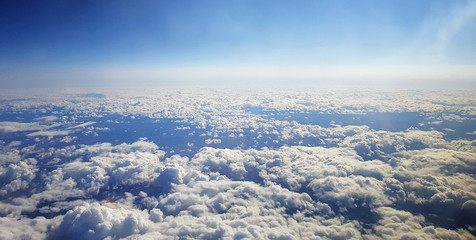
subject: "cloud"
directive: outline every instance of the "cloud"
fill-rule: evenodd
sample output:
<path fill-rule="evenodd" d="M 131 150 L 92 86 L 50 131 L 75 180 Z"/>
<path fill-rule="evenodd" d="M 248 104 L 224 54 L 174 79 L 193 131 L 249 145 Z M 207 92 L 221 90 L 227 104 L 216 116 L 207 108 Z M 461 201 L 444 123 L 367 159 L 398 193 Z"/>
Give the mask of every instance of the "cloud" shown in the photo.
<path fill-rule="evenodd" d="M 447 47 L 448 43 L 465 25 L 469 23 L 476 18 L 476 1 L 468 1 L 463 5 L 457 5 L 453 7 L 445 22 L 440 25 L 436 34 L 436 38 L 437 42 L 435 44 L 438 50 L 442 51 Z"/>
<path fill-rule="evenodd" d="M 37 123 L 29 123 L 11 122 L 0 122 L 0 131 L 6 132 L 10 132 L 29 131 L 33 131 L 38 130 L 45 129 L 45 126 L 42 126 Z"/>
<path fill-rule="evenodd" d="M 30 137 L 45 136 L 51 138 L 55 136 L 60 136 L 68 135 L 72 132 L 68 130 L 47 130 L 49 129 L 57 127 L 61 125 L 61 124 L 56 123 L 49 125 L 42 124 L 37 122 L 26 123 L 16 122 L 0 122 L 0 132 L 10 133 L 14 132 L 35 131 L 26 135 Z M 53 121 L 54 116 L 48 116 L 43 118 L 37 118 L 37 120 L 43 121 L 46 123 Z"/>
<path fill-rule="evenodd" d="M 68 157 L 77 160 L 60 165 L 54 170 L 44 176 L 46 187 L 46 191 L 33 196 L 41 199 L 60 200 L 70 197 L 75 197 L 87 195 L 92 196 L 99 194 L 101 190 L 126 186 L 141 185 L 146 188 L 146 184 L 152 184 L 164 169 L 164 164 L 159 161 L 164 155 L 165 152 L 158 150 L 158 146 L 152 143 L 140 140 L 131 144 L 122 144 L 114 146 L 108 143 L 104 143 L 86 146 L 81 147 L 72 152 L 67 153 Z M 87 158 L 80 160 L 86 156 Z"/>
<path fill-rule="evenodd" d="M 476 181 L 470 174 L 475 171 L 475 153 L 462 152 L 451 150 L 426 148 L 428 149 L 413 151 L 405 151 L 394 155 L 399 159 L 397 169 L 402 169 L 394 176 L 402 181 L 407 195 L 406 203 L 414 206 L 429 209 L 441 219 L 451 218 L 453 221 L 439 220 L 436 218 L 431 219 L 446 227 L 459 226 L 467 219 L 475 219 L 476 215 L 472 212 L 466 212 L 466 208 L 471 208 L 472 204 L 476 199 Z M 431 217 L 427 212 L 421 212 L 429 218 Z M 471 220 L 467 224 L 476 224 L 475 222 Z"/>
<path fill-rule="evenodd" d="M 476 18 L 476 2 L 474 0 L 449 2 L 443 5 L 435 4 L 430 15 L 425 19 L 419 31 L 413 44 L 409 50 L 409 55 L 420 54 L 414 57 L 427 62 L 439 63 L 448 62 L 449 58 L 447 50 L 455 44 L 455 37 L 463 31 L 472 31 L 466 27 L 473 23 Z"/>
<path fill-rule="evenodd" d="M 373 228 L 375 232 L 375 236 L 367 236 L 371 239 L 396 239 L 394 238 L 402 239 L 472 239 L 475 237 L 469 232 L 462 229 L 458 229 L 454 231 L 442 228 L 431 226 L 425 226 L 426 224 L 424 217 L 420 216 L 415 216 L 408 212 L 386 207 L 383 207 L 373 210 L 381 216 L 381 218 Z"/>
<path fill-rule="evenodd" d="M 296 193 L 275 185 L 268 187 L 245 181 L 212 180 L 210 181 L 195 181 L 185 185 L 177 185 L 174 192 L 161 198 L 158 206 L 160 210 L 159 219 L 149 230 L 145 237 L 154 235 L 156 231 L 171 236 L 208 239 L 215 238 L 238 238 L 243 237 L 252 238 L 291 239 L 321 236 L 330 238 L 339 236 L 354 237 L 360 236 L 357 227 L 350 222 L 343 223 L 332 217 L 333 212 L 326 204 L 316 203 L 305 193 Z M 339 227 L 324 225 L 322 221 L 327 220 L 339 225 Z"/>
<path fill-rule="evenodd" d="M 76 90 L 41 101 L 18 101 L 17 107 L 26 112 L 38 109 L 57 109 L 62 122 L 51 131 L 69 131 L 69 127 L 89 131 L 92 124 L 110 123 L 111 138 L 126 136 L 114 127 L 123 124 L 138 124 L 149 117 L 152 124 L 133 134 L 148 136 L 118 144 L 109 143 L 102 139 L 70 133 L 52 141 L 31 141 L 26 132 L 15 131 L 21 138 L 0 140 L 0 207 L 1 235 L 8 239 L 24 234 L 33 238 L 151 239 L 164 238 L 218 239 L 377 239 L 397 237 L 404 238 L 474 238 L 476 191 L 473 174 L 476 170 L 475 141 L 468 137 L 450 141 L 444 133 L 417 124 L 435 120 L 446 122 L 470 121 L 474 102 L 472 95 L 465 92 L 417 92 L 327 92 L 318 94 L 313 91 L 291 93 L 287 91 L 239 92 L 232 90 L 177 91 L 164 89 L 157 92 L 107 92 L 107 98 L 70 100 L 64 96 L 77 96 Z M 335 122 L 320 126 L 300 119 L 279 119 L 279 115 L 301 115 L 308 118 L 372 112 L 392 112 L 396 114 L 407 111 L 422 112 L 411 129 L 396 132 L 372 129 L 372 124 L 356 126 Z M 12 129 L 31 129 L 30 125 L 15 125 L 10 122 L 5 125 Z M 190 148 L 184 155 L 172 155 L 183 146 Z M 172 138 L 155 132 L 156 127 L 162 131 L 170 130 Z M 183 145 L 174 146 L 185 135 Z M 50 131 L 46 128 L 29 131 Z M 53 114 L 45 110 L 47 117 Z"/>
<path fill-rule="evenodd" d="M 98 202 L 77 207 L 73 210 L 68 211 L 64 217 L 61 223 L 52 233 L 47 239 L 104 239 L 108 237 L 110 238 L 119 239 L 135 234 L 145 233 L 151 224 L 151 222 L 148 218 L 149 213 L 138 210 L 133 210 L 120 207 L 100 205 Z"/>
<path fill-rule="evenodd" d="M 83 128 L 84 128 L 91 125 L 95 124 L 97 122 L 92 121 L 88 121 L 90 122 L 86 122 L 81 124 L 75 125 L 77 126 L 68 127 L 68 129 Z"/>
<path fill-rule="evenodd" d="M 389 154 L 400 151 L 418 149 L 429 147 L 438 147 L 442 148 L 449 144 L 443 138 L 444 134 L 437 131 L 428 131 L 412 130 L 411 129 L 401 132 L 376 131 L 374 130 L 362 131 L 347 137 L 342 142 L 338 143 L 340 147 L 351 147 L 361 156 L 366 160 L 375 159 L 383 160 L 388 159 Z"/>
<path fill-rule="evenodd" d="M 0 180 L 1 184 L 0 191 L 0 196 L 4 196 L 15 192 L 20 190 L 27 189 L 30 187 L 31 182 L 35 177 L 38 170 L 36 166 L 36 159 L 30 158 L 23 161 L 16 163 L 11 163 L 6 166 L 0 166 Z"/>
<path fill-rule="evenodd" d="M 221 143 L 221 139 L 206 139 L 205 142 L 205 144 L 209 145 L 212 144 L 219 144 Z"/>
<path fill-rule="evenodd" d="M 45 136 L 49 137 L 60 136 L 68 135 L 72 132 L 70 131 L 65 130 L 61 130 L 59 131 L 39 131 L 28 134 L 27 136 L 33 137 L 40 136 Z"/>
<path fill-rule="evenodd" d="M 39 117 L 34 120 L 36 120 L 48 122 L 52 122 L 58 120 L 58 117 L 56 116 L 45 116 L 43 117 Z"/>
<path fill-rule="evenodd" d="M 25 159 L 22 155 L 22 152 L 15 148 L 21 143 L 15 143 L 13 142 L 5 146 L 6 145 L 0 144 L 0 197 L 4 197 L 21 190 L 25 190 L 30 188 L 32 180 L 36 177 L 36 174 L 38 170 L 37 165 L 37 160 L 33 158 L 29 158 Z"/>
<path fill-rule="evenodd" d="M 50 220 L 43 217 L 37 217 L 32 219 L 26 218 L 20 218 L 2 217 L 0 220 L 0 239 L 4 240 L 23 239 L 45 239 L 49 231 L 54 227 L 54 223 L 57 219 Z"/>
<path fill-rule="evenodd" d="M 348 177 L 327 177 L 320 179 L 313 180 L 308 186 L 312 191 L 315 197 L 321 201 L 331 203 L 344 208 L 368 207 L 373 208 L 377 206 L 387 205 L 392 203 L 384 193 L 385 183 L 375 179 L 352 175 Z"/>

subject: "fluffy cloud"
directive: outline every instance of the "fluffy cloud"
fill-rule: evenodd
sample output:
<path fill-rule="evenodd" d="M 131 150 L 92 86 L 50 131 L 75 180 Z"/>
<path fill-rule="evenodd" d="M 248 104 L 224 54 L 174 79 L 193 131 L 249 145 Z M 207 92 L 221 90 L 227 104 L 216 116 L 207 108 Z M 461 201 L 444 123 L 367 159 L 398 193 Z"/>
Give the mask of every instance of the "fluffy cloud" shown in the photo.
<path fill-rule="evenodd" d="M 445 123 L 471 121 L 475 103 L 472 95 L 461 93 L 435 93 L 394 92 L 390 93 L 358 92 L 275 92 L 197 91 L 163 89 L 138 93 L 107 91 L 107 98 L 77 98 L 79 92 L 54 93 L 44 96 L 32 94 L 32 99 L 1 102 L 0 107 L 3 111 L 34 112 L 35 116 L 31 123 L 0 122 L 0 134 L 6 138 L 0 144 L 0 238 L 64 239 L 155 239 L 159 238 L 210 239 L 429 239 L 473 239 L 476 215 L 476 182 L 474 178 L 476 145 L 471 135 L 449 141 L 448 132 L 454 134 L 458 129 L 438 131 L 427 126 L 438 120 L 443 130 Z M 363 125 L 354 126 L 333 122 L 326 127 L 312 124 L 313 118 L 335 114 L 362 114 L 372 112 L 413 112 L 421 112 L 413 128 L 398 132 Z M 144 119 L 151 120 L 151 125 L 136 125 L 147 129 L 141 132 L 129 126 L 143 123 Z M 111 135 L 94 134 L 99 129 L 105 129 L 106 123 Z M 186 147 L 186 154 L 172 155 Z M 138 138 L 143 135 L 152 139 Z"/>
<path fill-rule="evenodd" d="M 41 239 L 45 239 L 48 233 L 55 225 L 55 223 L 59 219 L 52 219 L 50 220 L 43 217 L 37 217 L 32 219 L 26 218 L 22 218 L 2 217 L 0 220 L 0 240 L 26 239 L 35 239 L 33 240 Z"/>
<path fill-rule="evenodd" d="M 373 228 L 376 234 L 372 236 L 364 236 L 369 239 L 456 239 L 474 239 L 475 237 L 468 231 L 461 229 L 457 229 L 456 231 L 430 226 L 425 226 L 426 224 L 424 217 L 420 216 L 415 216 L 408 212 L 386 207 L 383 207 L 373 210 L 379 214 L 381 218 Z"/>
<path fill-rule="evenodd" d="M 140 237 L 153 239 L 154 234 L 165 234 L 171 237 L 198 238 L 213 239 L 217 238 L 302 239 L 321 237 L 328 238 L 356 238 L 360 236 L 357 223 L 343 221 L 335 217 L 330 207 L 322 203 L 316 203 L 305 193 L 296 193 L 275 185 L 266 187 L 250 182 L 223 180 L 213 180 L 209 181 L 195 181 L 186 185 L 178 185 L 172 194 L 159 198 L 158 210 L 150 210 L 150 216 L 155 222 L 146 235 Z"/>
<path fill-rule="evenodd" d="M 67 197 L 77 197 L 85 194 L 93 196 L 99 194 L 101 190 L 113 189 L 120 187 L 139 185 L 145 187 L 149 184 L 152 184 L 165 168 L 164 164 L 159 160 L 164 157 L 164 152 L 158 149 L 157 145 L 153 143 L 141 140 L 131 144 L 122 144 L 114 146 L 108 143 L 104 143 L 80 147 L 72 152 L 62 154 L 67 154 L 69 158 L 76 160 L 61 165 L 53 171 L 45 175 L 46 191 L 39 195 L 61 196 L 61 200 Z M 57 192 L 64 192 L 67 189 L 66 194 L 57 194 Z"/>
<path fill-rule="evenodd" d="M 245 180 L 268 184 L 277 184 L 298 192 L 306 192 L 320 201 L 336 203 L 341 201 L 341 207 L 353 207 L 356 201 L 361 201 L 368 206 L 389 204 L 393 196 L 386 195 L 386 189 L 390 187 L 383 179 L 391 168 L 380 161 L 364 162 L 354 151 L 335 148 L 309 147 L 283 147 L 277 150 L 247 150 L 249 151 L 203 148 L 193 159 L 192 164 L 200 167 L 202 172 L 209 173 L 217 173 L 233 180 Z"/>
<path fill-rule="evenodd" d="M 13 142 L 7 145 L 0 142 L 0 197 L 3 197 L 13 193 L 21 190 L 25 190 L 29 188 L 32 180 L 36 177 L 36 172 L 38 171 L 36 159 L 32 158 L 23 159 L 22 152 L 15 148 L 22 143 L 18 142 Z"/>
<path fill-rule="evenodd" d="M 60 225 L 51 233 L 47 239 L 106 239 L 104 238 L 119 239 L 132 235 L 145 233 L 151 224 L 151 222 L 148 218 L 148 213 L 137 210 L 133 210 L 113 205 L 109 206 L 96 203 L 92 203 L 77 207 L 73 210 L 68 211 L 65 215 Z"/>
<path fill-rule="evenodd" d="M 0 192 L 0 196 L 4 196 L 15 192 L 20 190 L 29 188 L 31 181 L 35 178 L 37 170 L 36 163 L 36 159 L 30 158 L 20 162 L 8 164 L 8 166 L 0 166 L 0 179 L 1 185 Z"/>

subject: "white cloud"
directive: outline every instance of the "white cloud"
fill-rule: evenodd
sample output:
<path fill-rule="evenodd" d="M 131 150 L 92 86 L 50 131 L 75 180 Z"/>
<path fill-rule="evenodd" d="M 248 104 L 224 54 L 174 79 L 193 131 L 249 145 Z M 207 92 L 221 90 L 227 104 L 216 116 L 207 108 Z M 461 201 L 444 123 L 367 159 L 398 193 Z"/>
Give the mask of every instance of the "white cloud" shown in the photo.
<path fill-rule="evenodd" d="M 50 97 L 43 101 L 18 101 L 14 109 L 44 109 L 45 115 L 52 106 L 69 111 L 57 110 L 63 125 L 55 125 L 54 131 L 68 131 L 67 127 L 91 129 L 94 121 L 76 122 L 78 118 L 111 115 L 159 118 L 154 124 L 161 125 L 164 118 L 176 118 L 172 130 L 196 132 L 187 141 L 197 147 L 213 144 L 187 156 L 171 155 L 175 149 L 164 151 L 154 143 L 144 138 L 132 143 L 113 144 L 101 142 L 83 146 L 81 136 L 66 135 L 55 140 L 58 145 L 45 148 L 42 141 L 31 144 L 26 141 L 0 140 L 0 220 L 8 227 L 0 229 L 9 238 L 24 233 L 35 238 L 43 238 L 49 234 L 50 238 L 124 238 L 128 239 L 187 238 L 310 239 L 374 239 L 398 237 L 443 238 L 471 237 L 474 226 L 448 224 L 450 216 L 458 222 L 460 212 L 475 217 L 472 213 L 476 205 L 476 183 L 474 179 L 476 152 L 474 141 L 466 139 L 448 140 L 443 132 L 419 130 L 412 128 L 399 132 L 375 130 L 368 126 L 341 126 L 335 123 L 329 127 L 301 123 L 284 119 L 274 120 L 278 111 L 302 114 L 311 118 L 313 113 L 336 114 L 375 112 L 423 112 L 430 117 L 425 120 L 452 121 L 466 120 L 475 112 L 473 96 L 466 92 L 440 92 L 436 93 L 414 92 L 375 93 L 371 92 L 321 92 L 307 91 L 291 93 L 287 91 L 243 92 L 232 90 L 177 91 L 164 89 L 144 92 L 108 92 L 107 98 L 93 99 L 85 98 L 78 102 L 69 101 L 65 96 L 78 93 L 73 90 Z M 51 131 L 41 123 L 21 124 L 4 122 L 4 128 L 26 135 L 18 131 Z M 237 144 L 234 149 L 224 148 L 228 136 L 233 137 L 233 141 L 255 141 L 256 146 Z M 266 114 L 252 113 L 244 106 L 258 106 L 270 111 Z M 311 147 L 297 146 L 304 138 L 312 144 L 326 147 Z M 111 124 L 120 124 L 119 119 L 106 119 Z M 273 140 L 277 141 L 275 147 L 264 147 Z M 444 112 L 454 112 L 454 116 L 440 114 Z M 33 217 L 43 215 L 49 218 Z"/>
<path fill-rule="evenodd" d="M 96 122 L 93 121 L 90 121 L 80 124 L 74 126 L 68 127 L 68 129 L 83 128 L 87 127 L 96 123 Z"/>
<path fill-rule="evenodd" d="M 43 217 L 37 217 L 33 219 L 26 218 L 22 218 L 2 217 L 0 220 L 0 239 L 3 240 L 26 239 L 35 239 L 33 240 L 45 239 L 49 230 L 54 226 L 57 219 L 50 220 Z"/>
<path fill-rule="evenodd" d="M 35 177 L 38 170 L 36 166 L 36 159 L 30 158 L 20 162 L 14 163 L 9 163 L 0 165 L 0 183 L 1 181 L 0 190 L 0 196 L 5 196 L 13 193 L 20 190 L 29 189 L 31 182 Z"/>
<path fill-rule="evenodd" d="M 205 144 L 209 145 L 212 144 L 219 144 L 221 143 L 221 139 L 206 139 L 205 142 Z"/>
<path fill-rule="evenodd" d="M 45 136 L 49 137 L 60 136 L 68 135 L 72 132 L 71 131 L 65 130 L 60 130 L 58 131 L 39 131 L 28 134 L 27 136 L 33 137 L 40 136 Z"/>
<path fill-rule="evenodd" d="M 75 197 L 87 195 L 92 196 L 97 195 L 103 188 L 110 187 L 152 184 L 164 169 L 164 165 L 160 160 L 163 156 L 165 152 L 158 150 L 157 146 L 150 142 L 138 141 L 131 144 L 122 144 L 114 146 L 108 143 L 106 143 L 84 146 L 68 153 L 72 157 L 78 158 L 78 160 L 60 165 L 54 170 L 43 177 L 46 185 L 46 191 L 33 196 L 33 198 L 41 199 L 60 200 L 70 197 Z M 86 153 L 87 159 L 82 159 Z"/>
<path fill-rule="evenodd" d="M 415 216 L 408 212 L 387 207 L 375 208 L 375 212 L 379 214 L 381 218 L 373 228 L 375 232 L 375 236 L 365 236 L 371 239 L 444 239 L 474 239 L 473 235 L 467 231 L 462 229 L 452 230 L 430 226 L 425 226 L 426 224 L 425 218 L 421 216 Z"/>
<path fill-rule="evenodd" d="M 52 122 L 58 120 L 58 117 L 56 116 L 45 116 L 43 117 L 39 117 L 34 120 L 36 120 L 48 122 Z"/>
<path fill-rule="evenodd" d="M 104 239 L 108 237 L 110 238 L 119 239 L 132 235 L 145 233 L 151 224 L 152 223 L 148 218 L 149 213 L 138 210 L 123 208 L 125 207 L 110 205 L 112 206 L 103 205 L 96 203 L 85 204 L 67 212 L 58 228 L 55 229 L 50 236 L 50 238 L 59 239 Z"/>
<path fill-rule="evenodd" d="M 44 129 L 44 126 L 42 126 L 37 123 L 29 123 L 11 122 L 0 122 L 0 131 L 7 132 L 29 131 L 32 131 Z"/>

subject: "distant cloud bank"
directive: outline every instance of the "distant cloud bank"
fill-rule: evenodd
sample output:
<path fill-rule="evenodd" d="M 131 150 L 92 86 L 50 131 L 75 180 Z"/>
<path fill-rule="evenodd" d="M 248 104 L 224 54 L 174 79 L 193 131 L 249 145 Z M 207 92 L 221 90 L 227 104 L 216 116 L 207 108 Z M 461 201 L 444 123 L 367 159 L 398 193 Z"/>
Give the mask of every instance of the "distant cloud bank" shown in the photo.
<path fill-rule="evenodd" d="M 127 66 L 109 68 L 75 69 L 56 71 L 46 69 L 42 70 L 5 73 L 2 78 L 5 83 L 2 87 L 13 88 L 21 88 L 29 86 L 38 87 L 159 87 L 167 86 L 184 87 L 196 86 L 201 87 L 224 87 L 228 86 L 241 87 L 299 87 L 359 89 L 365 88 L 390 89 L 473 89 L 476 84 L 476 65 L 445 65 L 441 64 L 431 65 L 380 65 L 376 65 L 313 65 L 295 66 L 285 65 L 257 66 L 229 66 L 225 65 L 211 66 L 179 67 L 136 67 L 132 68 Z M 26 84 L 33 79 L 34 83 Z"/>

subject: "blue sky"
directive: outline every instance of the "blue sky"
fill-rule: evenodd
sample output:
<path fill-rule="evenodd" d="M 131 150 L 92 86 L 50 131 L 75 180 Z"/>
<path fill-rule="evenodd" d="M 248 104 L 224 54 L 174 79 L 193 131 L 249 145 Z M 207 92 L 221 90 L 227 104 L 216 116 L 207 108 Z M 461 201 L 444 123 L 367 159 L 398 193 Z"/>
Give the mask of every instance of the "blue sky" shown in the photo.
<path fill-rule="evenodd" d="M 476 1 L 455 0 L 417 1 L 185 1 L 21 1 L 2 1 L 0 8 L 0 87 L 55 87 L 140 86 L 229 84 L 259 82 L 264 84 L 296 82 L 319 85 L 337 82 L 346 85 L 365 83 L 398 85 L 438 83 L 442 86 L 457 85 L 465 87 L 476 85 Z"/>

